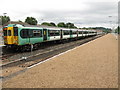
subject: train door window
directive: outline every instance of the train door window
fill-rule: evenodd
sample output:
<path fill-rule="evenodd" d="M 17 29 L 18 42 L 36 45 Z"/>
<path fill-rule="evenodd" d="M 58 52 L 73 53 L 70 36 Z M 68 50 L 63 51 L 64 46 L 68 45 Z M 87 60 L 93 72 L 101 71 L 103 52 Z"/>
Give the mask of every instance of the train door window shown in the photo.
<path fill-rule="evenodd" d="M 5 30 L 3 32 L 5 37 L 6 35 L 7 37 L 7 30 Z"/>
<path fill-rule="evenodd" d="M 18 28 L 16 27 L 14 27 L 14 36 L 18 36 Z"/>
<path fill-rule="evenodd" d="M 48 31 L 48 36 L 50 36 L 49 29 Z"/>
<path fill-rule="evenodd" d="M 7 32 L 8 36 L 11 36 L 11 30 L 8 30 L 8 34 Z"/>

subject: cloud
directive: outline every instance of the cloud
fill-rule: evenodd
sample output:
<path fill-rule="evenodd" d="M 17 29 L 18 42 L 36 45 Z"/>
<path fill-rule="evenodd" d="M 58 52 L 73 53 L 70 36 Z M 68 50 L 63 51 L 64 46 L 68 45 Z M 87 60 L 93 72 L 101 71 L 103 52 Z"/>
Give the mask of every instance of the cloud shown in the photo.
<path fill-rule="evenodd" d="M 110 26 L 109 22 L 110 20 L 114 22 L 114 23 L 117 22 L 117 15 L 118 11 L 117 0 L 22 0 L 18 2 L 15 0 L 9 1 L 11 0 L 4 0 L 0 1 L 3 3 L 1 6 L 0 12 L 5 13 L 3 12 L 7 12 L 8 14 L 11 18 L 11 20 L 20 20 L 24 21 L 27 16 L 32 16 L 36 18 L 37 18 L 38 22 L 41 23 L 46 21 L 49 22 L 56 22 L 54 23 L 63 22 L 71 22 L 80 27 L 89 26 L 104 26 L 108 27 Z M 112 18 L 107 17 L 109 16 L 112 16 Z M 7 7 L 4 6 L 6 5 Z M 6 3 L 7 2 L 9 3 Z M 12 2 L 14 3 L 11 3 Z"/>

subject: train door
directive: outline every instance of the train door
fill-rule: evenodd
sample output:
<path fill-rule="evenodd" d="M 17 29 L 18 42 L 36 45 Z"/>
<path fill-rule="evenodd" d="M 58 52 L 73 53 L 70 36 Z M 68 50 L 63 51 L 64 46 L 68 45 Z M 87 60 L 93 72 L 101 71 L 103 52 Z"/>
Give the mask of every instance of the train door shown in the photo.
<path fill-rule="evenodd" d="M 62 28 L 60 31 L 60 39 L 64 38 L 63 37 Z"/>
<path fill-rule="evenodd" d="M 13 38 L 15 38 L 13 40 L 14 44 L 18 44 L 18 27 L 13 27 L 13 36 L 14 34 Z"/>
<path fill-rule="evenodd" d="M 77 29 L 77 39 L 78 37 L 78 33 L 79 33 Z"/>
<path fill-rule="evenodd" d="M 70 30 L 70 38 L 72 38 L 72 30 Z"/>
<path fill-rule="evenodd" d="M 43 40 L 46 41 L 47 39 L 47 29 L 43 29 Z"/>

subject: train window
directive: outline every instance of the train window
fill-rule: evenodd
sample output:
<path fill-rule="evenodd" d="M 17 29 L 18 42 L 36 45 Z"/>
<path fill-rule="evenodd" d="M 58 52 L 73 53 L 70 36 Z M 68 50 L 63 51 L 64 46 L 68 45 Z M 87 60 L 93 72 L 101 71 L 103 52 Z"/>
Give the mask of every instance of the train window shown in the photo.
<path fill-rule="evenodd" d="M 60 35 L 60 31 L 58 30 L 48 30 L 48 36 L 59 36 Z"/>
<path fill-rule="evenodd" d="M 8 36 L 11 36 L 11 30 L 8 30 Z"/>
<path fill-rule="evenodd" d="M 55 36 L 59 36 L 60 35 L 60 31 L 56 30 L 55 31 Z"/>
<path fill-rule="evenodd" d="M 77 34 L 77 31 L 73 31 L 72 34 Z"/>
<path fill-rule="evenodd" d="M 20 36 L 23 38 L 28 38 L 29 36 L 29 31 L 28 33 L 29 29 L 22 29 L 20 33 Z"/>
<path fill-rule="evenodd" d="M 7 30 L 5 30 L 3 32 L 5 37 L 6 35 L 7 37 Z"/>
<path fill-rule="evenodd" d="M 63 30 L 64 34 L 65 35 L 70 35 L 70 31 L 65 30 L 64 32 Z"/>
<path fill-rule="evenodd" d="M 14 27 L 14 36 L 18 36 L 18 28 L 16 27 Z"/>
<path fill-rule="evenodd" d="M 83 34 L 85 34 L 85 31 L 83 31 Z"/>
<path fill-rule="evenodd" d="M 54 31 L 50 30 L 48 30 L 48 36 L 54 36 Z"/>
<path fill-rule="evenodd" d="M 87 34 L 89 32 L 85 31 L 84 30 L 83 34 Z"/>
<path fill-rule="evenodd" d="M 40 30 L 33 30 L 33 37 L 42 37 L 42 31 Z"/>
<path fill-rule="evenodd" d="M 82 34 L 82 31 L 79 31 L 79 34 Z"/>

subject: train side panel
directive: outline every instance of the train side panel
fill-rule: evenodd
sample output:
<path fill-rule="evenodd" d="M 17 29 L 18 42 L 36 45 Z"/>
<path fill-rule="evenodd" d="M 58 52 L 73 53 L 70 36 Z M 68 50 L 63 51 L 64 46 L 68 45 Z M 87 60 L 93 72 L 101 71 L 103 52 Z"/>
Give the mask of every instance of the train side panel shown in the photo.
<path fill-rule="evenodd" d="M 37 32 L 33 33 L 35 30 L 30 30 L 32 31 L 30 32 L 29 33 L 30 29 L 25 29 L 19 28 L 18 32 L 19 34 L 19 45 L 33 44 L 43 42 L 43 36 L 42 35 L 40 36 L 33 36 L 38 34 L 36 33 Z M 31 33 L 31 35 L 31 36 L 28 35 Z M 25 31 L 22 31 L 23 30 Z M 38 30 L 36 30 L 36 31 L 37 31 Z M 41 34 L 42 34 L 42 33 L 41 32 Z"/>

